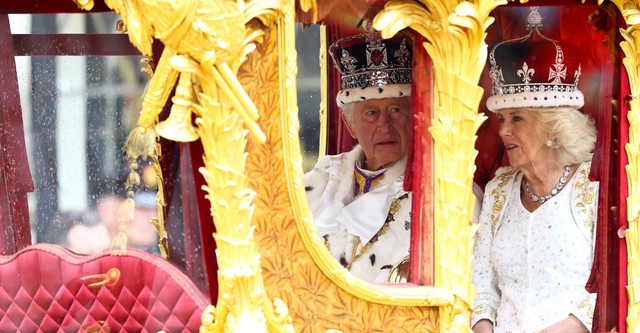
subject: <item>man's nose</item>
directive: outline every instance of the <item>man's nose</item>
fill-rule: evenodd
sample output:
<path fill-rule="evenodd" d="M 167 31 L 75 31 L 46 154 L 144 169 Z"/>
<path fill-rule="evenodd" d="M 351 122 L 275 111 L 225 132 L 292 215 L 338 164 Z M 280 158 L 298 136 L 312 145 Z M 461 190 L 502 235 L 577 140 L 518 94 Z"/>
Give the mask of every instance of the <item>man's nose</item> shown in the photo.
<path fill-rule="evenodd" d="M 380 130 L 388 130 L 390 126 L 390 123 L 391 119 L 389 113 L 385 111 L 381 111 L 383 112 L 380 112 L 380 115 L 377 120 L 377 125 Z"/>

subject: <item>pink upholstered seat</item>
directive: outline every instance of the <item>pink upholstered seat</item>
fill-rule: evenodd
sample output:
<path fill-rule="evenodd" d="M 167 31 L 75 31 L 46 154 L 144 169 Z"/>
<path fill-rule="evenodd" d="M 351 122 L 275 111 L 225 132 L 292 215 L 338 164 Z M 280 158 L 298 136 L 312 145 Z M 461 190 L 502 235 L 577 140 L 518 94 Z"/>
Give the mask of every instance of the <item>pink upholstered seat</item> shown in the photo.
<path fill-rule="evenodd" d="M 92 256 L 78 255 L 58 246 L 47 244 L 38 244 L 29 247 L 10 257 L 0 257 L 0 332 L 159 332 L 197 332 L 201 322 L 200 315 L 210 300 L 175 266 L 159 257 L 129 248 L 127 255 L 113 256 L 106 253 Z M 110 279 L 106 285 L 99 285 L 107 272 L 115 278 L 119 270 L 119 279 Z"/>

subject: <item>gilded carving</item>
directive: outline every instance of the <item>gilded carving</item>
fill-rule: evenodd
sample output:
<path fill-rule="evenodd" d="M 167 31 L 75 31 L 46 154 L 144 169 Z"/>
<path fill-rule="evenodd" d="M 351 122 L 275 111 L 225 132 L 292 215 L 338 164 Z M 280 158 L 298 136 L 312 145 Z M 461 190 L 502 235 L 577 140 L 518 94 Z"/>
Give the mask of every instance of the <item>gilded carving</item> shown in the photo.
<path fill-rule="evenodd" d="M 492 21 L 489 12 L 507 1 L 499 0 L 460 1 L 456 0 L 392 0 L 375 18 L 374 27 L 388 37 L 405 28 L 411 28 L 426 39 L 423 46 L 433 60 L 435 85 L 432 124 L 429 130 L 434 146 L 434 227 L 435 243 L 435 286 L 407 288 L 371 285 L 354 278 L 332 258 L 317 235 L 304 196 L 295 93 L 296 55 L 293 46 L 294 1 L 259 0 L 247 1 L 217 0 L 166 1 L 144 0 L 105 0 L 106 4 L 121 15 L 132 43 L 145 55 L 151 56 L 153 37 L 163 41 L 165 48 L 145 95 L 139 122 L 140 129 L 178 141 L 202 140 L 205 152 L 203 173 L 217 232 L 215 236 L 218 249 L 220 297 L 215 307 L 211 306 L 203 314 L 202 332 L 236 331 L 241 332 L 289 331 L 312 332 L 334 331 L 351 332 L 393 331 L 398 332 L 468 332 L 475 290 L 470 280 L 474 227 L 470 221 L 474 202 L 471 189 L 476 153 L 474 148 L 475 133 L 485 118 L 476 112 L 483 91 L 477 85 L 486 58 L 485 31 Z M 621 32 L 625 40 L 622 44 L 632 92 L 627 170 L 629 181 L 628 213 L 629 227 L 625 236 L 629 253 L 629 303 L 628 332 L 636 331 L 640 324 L 640 260 L 637 251 L 640 246 L 640 182 L 640 140 L 638 136 L 640 116 L 640 66 L 639 0 L 614 1 L 630 26 Z M 176 83 L 178 84 L 169 119 L 158 124 L 158 116 Z M 300 7 L 317 15 L 317 3 L 312 0 L 300 0 Z M 83 9 L 93 8 L 93 0 L 73 0 Z"/>
<path fill-rule="evenodd" d="M 286 303 L 280 298 L 267 298 L 260 265 L 260 257 L 254 237 L 255 226 L 251 222 L 255 207 L 253 202 L 256 192 L 249 187 L 246 171 L 246 159 L 247 131 L 257 144 L 265 143 L 266 136 L 257 124 L 258 110 L 236 77 L 237 70 L 255 48 L 255 43 L 263 34 L 263 26 L 251 23 L 254 18 L 267 25 L 275 25 L 282 16 L 291 20 L 292 2 L 283 13 L 285 4 L 277 1 L 233 1 L 229 0 L 157 1 L 135 0 L 126 1 L 106 0 L 106 4 L 121 16 L 131 42 L 146 56 L 151 56 L 153 37 L 164 43 L 164 50 L 144 97 L 138 132 L 153 132 L 176 141 L 190 141 L 200 138 L 204 149 L 204 167 L 200 169 L 207 184 L 205 188 L 216 228 L 215 238 L 217 249 L 219 272 L 219 298 L 215 307 L 211 306 L 203 313 L 202 332 L 236 331 L 241 332 L 293 332 L 293 327 Z M 177 80 L 178 84 L 171 112 L 167 120 L 157 125 L 158 117 Z M 296 68 L 290 54 L 285 56 Z M 195 127 L 190 121 L 195 114 Z"/>
<path fill-rule="evenodd" d="M 94 3 L 94 1 L 92 0 L 73 0 L 78 6 L 78 8 L 89 11 L 89 10 L 93 9 Z"/>
<path fill-rule="evenodd" d="M 470 332 L 469 323 L 475 290 L 471 282 L 471 264 L 473 252 L 473 239 L 476 228 L 471 221 L 474 201 L 472 191 L 473 174 L 475 170 L 474 160 L 477 154 L 474 148 L 475 133 L 485 118 L 477 112 L 483 90 L 476 85 L 483 69 L 486 57 L 485 30 L 494 20 L 488 14 L 494 9 L 507 1 L 484 0 L 471 2 L 463 1 L 426 1 L 393 0 L 387 3 L 384 9 L 374 19 L 374 26 L 387 38 L 408 27 L 425 37 L 426 41 L 423 46 L 433 61 L 435 85 L 432 124 L 429 130 L 433 140 L 434 154 L 434 227 L 435 245 L 435 287 L 452 291 L 454 296 L 450 303 L 440 307 L 440 332 Z"/>
<path fill-rule="evenodd" d="M 117 255 L 126 254 L 128 243 L 128 237 L 126 233 L 127 225 L 133 220 L 136 205 L 134 199 L 135 192 L 141 183 L 141 176 L 138 171 L 138 163 L 140 159 L 150 158 L 152 166 L 161 178 L 159 163 L 160 150 L 155 131 L 152 130 L 144 131 L 140 129 L 134 129 L 128 136 L 124 146 L 124 150 L 127 160 L 128 175 L 125 184 L 126 197 L 117 212 L 118 232 L 113 238 L 109 250 L 112 255 Z M 160 240 L 158 244 L 160 252 L 166 257 L 166 251 L 162 252 L 166 248 L 160 245 L 166 243 L 166 230 L 164 230 L 164 214 L 162 214 L 152 220 L 156 226 Z M 162 187 L 159 188 L 156 198 L 158 213 L 163 213 L 165 207 Z M 161 238 L 165 235 L 164 242 Z"/>
<path fill-rule="evenodd" d="M 629 104 L 630 109 L 627 116 L 629 121 L 629 141 L 625 147 L 629 163 L 626 167 L 628 182 L 627 213 L 628 227 L 624 236 L 626 242 L 628 254 L 627 275 L 628 282 L 627 289 L 628 309 L 626 323 L 628 332 L 637 332 L 640 328 L 640 252 L 638 252 L 640 245 L 640 155 L 640 74 L 640 1 L 635 0 L 627 1 L 614 0 L 613 2 L 620 10 L 628 26 L 620 31 L 624 40 L 620 45 L 625 55 L 623 62 L 628 74 L 631 94 Z"/>
<path fill-rule="evenodd" d="M 327 251 L 313 224 L 307 205 L 302 180 L 302 160 L 298 135 L 299 125 L 294 95 L 283 88 L 290 84 L 295 85 L 295 66 L 291 64 L 295 58 L 293 51 L 293 37 L 278 29 L 265 29 L 264 40 L 240 68 L 238 77 L 259 110 L 258 125 L 265 129 L 266 143 L 262 145 L 250 139 L 247 145 L 247 172 L 250 188 L 256 190 L 254 224 L 256 228 L 256 242 L 262 255 L 261 262 L 265 287 L 270 298 L 280 298 L 287 305 L 296 330 L 300 332 L 325 332 L 332 329 L 336 332 L 437 332 L 438 308 L 430 305 L 447 304 L 452 298 L 451 294 L 440 290 L 434 291 L 430 297 L 426 287 L 408 288 L 391 288 L 366 284 L 350 276 Z"/>

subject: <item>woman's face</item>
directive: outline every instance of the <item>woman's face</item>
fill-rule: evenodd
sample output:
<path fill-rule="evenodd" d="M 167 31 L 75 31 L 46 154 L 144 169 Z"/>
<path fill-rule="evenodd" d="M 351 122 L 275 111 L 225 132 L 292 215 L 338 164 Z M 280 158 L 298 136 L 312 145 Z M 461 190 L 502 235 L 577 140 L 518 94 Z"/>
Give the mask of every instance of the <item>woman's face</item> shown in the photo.
<path fill-rule="evenodd" d="M 541 138 L 536 130 L 537 122 L 529 110 L 518 108 L 504 109 L 498 110 L 496 114 L 500 124 L 500 128 L 499 133 L 501 137 L 511 165 L 516 168 L 522 168 L 531 165 L 537 165 L 548 162 L 548 160 L 553 158 L 551 148 L 546 145 L 547 138 Z"/>

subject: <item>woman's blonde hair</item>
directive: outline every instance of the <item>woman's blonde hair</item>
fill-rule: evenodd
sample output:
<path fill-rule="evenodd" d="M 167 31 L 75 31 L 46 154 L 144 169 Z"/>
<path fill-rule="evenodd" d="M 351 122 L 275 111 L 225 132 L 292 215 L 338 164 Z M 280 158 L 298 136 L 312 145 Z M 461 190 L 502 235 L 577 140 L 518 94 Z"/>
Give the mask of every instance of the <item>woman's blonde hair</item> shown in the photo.
<path fill-rule="evenodd" d="M 554 158 L 557 164 L 563 166 L 591 160 L 595 146 L 597 132 L 594 120 L 577 109 L 572 107 L 557 107 L 553 108 L 525 108 L 537 121 L 537 132 L 543 140 L 550 140 Z"/>

